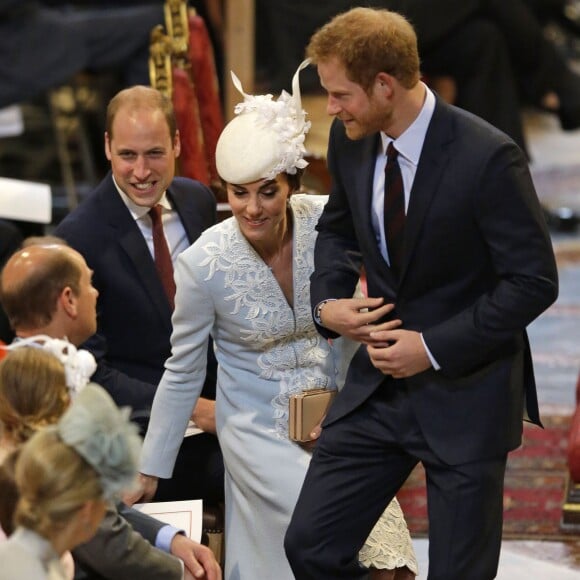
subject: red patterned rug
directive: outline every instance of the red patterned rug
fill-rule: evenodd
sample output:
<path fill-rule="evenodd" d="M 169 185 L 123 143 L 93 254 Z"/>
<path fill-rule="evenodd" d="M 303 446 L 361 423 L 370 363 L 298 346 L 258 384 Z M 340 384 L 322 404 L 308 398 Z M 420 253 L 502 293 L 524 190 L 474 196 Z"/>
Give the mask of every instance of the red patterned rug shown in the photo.
<path fill-rule="evenodd" d="M 570 420 L 569 416 L 554 415 L 543 418 L 545 430 L 526 424 L 524 428 L 523 446 L 509 455 L 505 481 L 504 506 L 504 537 L 510 539 L 554 539 L 568 536 L 566 532 L 560 529 L 560 524 L 567 471 L 566 460 L 566 452 Z M 397 496 L 404 512 L 410 531 L 415 537 L 426 535 L 428 530 L 425 487 L 425 475 L 422 466 L 417 466 Z"/>

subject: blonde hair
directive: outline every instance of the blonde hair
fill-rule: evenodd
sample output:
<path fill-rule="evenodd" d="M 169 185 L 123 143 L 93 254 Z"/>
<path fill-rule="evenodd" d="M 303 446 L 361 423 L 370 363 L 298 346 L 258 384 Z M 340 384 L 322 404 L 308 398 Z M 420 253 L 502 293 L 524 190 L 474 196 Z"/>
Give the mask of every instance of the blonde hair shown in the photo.
<path fill-rule="evenodd" d="M 39 428 L 56 423 L 70 405 L 70 397 L 66 384 L 65 371 L 62 364 L 53 354 L 36 347 L 22 347 L 9 352 L 7 356 L 0 362 L 0 422 L 3 426 L 4 434 L 8 435 L 14 444 L 24 443 Z"/>
<path fill-rule="evenodd" d="M 55 428 L 48 427 L 33 435 L 29 441 L 22 446 L 15 468 L 15 480 L 20 494 L 14 517 L 15 524 L 32 530 L 49 539 L 64 527 L 87 501 L 103 499 L 103 490 L 98 473 L 76 450 L 63 442 Z"/>
<path fill-rule="evenodd" d="M 384 72 L 396 78 L 403 87 L 409 89 L 416 85 L 420 77 L 420 67 L 416 33 L 410 23 L 400 14 L 387 10 L 358 7 L 336 16 L 313 35 L 306 49 L 306 54 L 314 65 L 336 57 L 343 66 L 350 81 L 359 84 L 368 94 L 378 73 Z"/>

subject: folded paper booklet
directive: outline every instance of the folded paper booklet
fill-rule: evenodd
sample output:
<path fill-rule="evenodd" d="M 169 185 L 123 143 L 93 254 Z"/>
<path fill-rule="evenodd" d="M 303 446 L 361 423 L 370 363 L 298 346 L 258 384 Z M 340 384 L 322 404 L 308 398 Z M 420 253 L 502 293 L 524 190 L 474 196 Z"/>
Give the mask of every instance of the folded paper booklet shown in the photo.
<path fill-rule="evenodd" d="M 24 122 L 22 110 L 19 105 L 12 105 L 1 109 L 0 110 L 0 138 L 21 135 L 24 131 Z"/>
<path fill-rule="evenodd" d="M 301 442 L 311 441 L 310 434 L 313 428 L 322 421 L 337 391 L 326 389 L 312 389 L 290 396 L 289 403 L 289 438 L 294 441 Z"/>
<path fill-rule="evenodd" d="M 187 537 L 201 543 L 202 533 L 203 503 L 200 498 L 199 500 L 192 500 L 168 502 L 155 502 L 135 504 L 134 508 L 176 528 L 184 531 Z"/>
<path fill-rule="evenodd" d="M 46 184 L 0 177 L 0 217 L 2 218 L 48 224 L 52 222 L 52 196 L 51 187 Z"/>

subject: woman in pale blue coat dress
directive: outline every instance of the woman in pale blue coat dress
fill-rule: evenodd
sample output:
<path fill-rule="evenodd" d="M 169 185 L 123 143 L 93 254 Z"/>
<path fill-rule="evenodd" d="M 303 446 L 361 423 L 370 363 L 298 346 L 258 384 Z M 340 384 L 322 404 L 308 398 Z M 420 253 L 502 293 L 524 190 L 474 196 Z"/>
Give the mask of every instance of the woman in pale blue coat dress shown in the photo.
<path fill-rule="evenodd" d="M 194 405 L 204 383 L 207 337 L 213 336 L 218 364 L 216 411 L 217 430 L 224 457 L 226 476 L 226 541 L 225 576 L 227 580 L 271 579 L 284 580 L 293 578 L 283 547 L 283 539 L 310 460 L 310 452 L 288 438 L 288 397 L 305 389 L 336 388 L 350 354 L 339 339 L 331 346 L 314 328 L 309 296 L 309 278 L 313 268 L 314 230 L 326 198 L 293 193 L 299 186 L 301 170 L 305 167 L 303 140 L 308 127 L 300 103 L 297 72 L 293 85 L 293 96 L 284 93 L 276 102 L 270 96 L 246 97 L 236 109 L 239 114 L 224 130 L 216 151 L 218 170 L 227 187 L 228 199 L 234 216 L 209 229 L 178 258 L 175 274 L 177 290 L 173 320 L 172 353 L 156 395 L 142 456 L 141 468 L 146 498 L 151 495 L 158 477 L 169 478 Z M 411 578 L 415 577 L 417 566 L 404 516 L 395 500 L 380 519 L 361 554 L 361 562 L 382 569 L 383 578 Z"/>

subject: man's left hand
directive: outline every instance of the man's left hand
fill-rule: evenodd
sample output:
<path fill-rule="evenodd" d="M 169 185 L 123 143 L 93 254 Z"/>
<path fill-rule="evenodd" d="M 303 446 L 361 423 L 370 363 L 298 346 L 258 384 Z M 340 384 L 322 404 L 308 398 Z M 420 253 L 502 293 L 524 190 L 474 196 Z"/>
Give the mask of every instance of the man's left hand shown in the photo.
<path fill-rule="evenodd" d="M 193 577 L 205 580 L 221 580 L 222 576 L 221 569 L 213 553 L 209 548 L 194 541 L 181 534 L 176 534 L 171 543 L 170 553 L 183 561 L 186 568 Z"/>
<path fill-rule="evenodd" d="M 424 371 L 431 367 L 431 363 L 425 349 L 420 333 L 413 331 L 397 329 L 371 332 L 371 337 L 379 343 L 366 345 L 372 364 L 383 373 L 398 378 L 404 378 L 412 376 Z"/>

